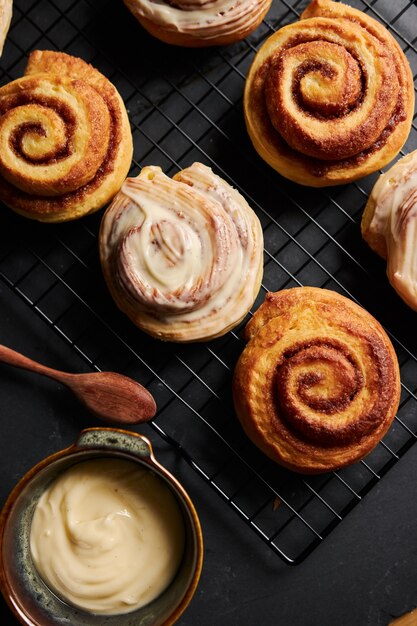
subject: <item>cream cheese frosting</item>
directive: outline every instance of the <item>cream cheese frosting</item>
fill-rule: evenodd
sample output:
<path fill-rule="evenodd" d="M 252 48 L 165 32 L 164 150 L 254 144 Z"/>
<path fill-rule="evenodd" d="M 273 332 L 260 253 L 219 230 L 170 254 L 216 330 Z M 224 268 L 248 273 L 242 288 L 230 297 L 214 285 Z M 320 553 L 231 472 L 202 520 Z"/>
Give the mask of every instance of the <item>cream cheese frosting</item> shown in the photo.
<path fill-rule="evenodd" d="M 259 220 L 241 195 L 206 166 L 196 163 L 169 179 L 158 167 L 145 167 L 137 178 L 127 180 L 103 218 L 100 236 L 100 250 L 104 272 L 111 291 L 119 307 L 126 311 L 137 325 L 152 334 L 174 340 L 195 341 L 222 334 L 235 325 L 246 315 L 258 292 L 262 273 L 263 251 L 263 237 Z"/>
<path fill-rule="evenodd" d="M 0 56 L 1 56 L 10 25 L 11 20 L 12 16 L 13 4 L 12 0 L 0 0 Z"/>
<path fill-rule="evenodd" d="M 405 302 L 413 309 L 417 311 L 417 150 L 401 159 L 385 173 L 380 176 L 371 193 L 364 215 L 362 226 L 363 236 L 378 253 L 387 259 L 387 275 L 392 285 Z"/>
<path fill-rule="evenodd" d="M 31 527 L 30 544 L 32 558 L 39 573 L 47 585 L 68 603 L 96 614 L 117 614 L 130 612 L 147 604 L 160 595 L 171 582 L 180 564 L 184 547 L 184 527 L 179 506 L 170 490 L 153 472 L 124 459 L 101 458 L 81 462 L 64 471 L 42 495 L 36 507 Z"/>

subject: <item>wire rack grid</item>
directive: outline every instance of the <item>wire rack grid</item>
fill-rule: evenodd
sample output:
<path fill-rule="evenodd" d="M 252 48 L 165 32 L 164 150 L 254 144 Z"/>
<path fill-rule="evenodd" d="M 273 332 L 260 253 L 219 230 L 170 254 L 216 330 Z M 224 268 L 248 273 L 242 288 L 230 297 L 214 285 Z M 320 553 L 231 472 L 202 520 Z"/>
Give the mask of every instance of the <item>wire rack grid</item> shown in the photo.
<path fill-rule="evenodd" d="M 414 315 L 388 286 L 383 265 L 361 240 L 359 227 L 362 210 L 377 174 L 344 187 L 327 190 L 305 189 L 279 177 L 257 157 L 247 137 L 242 116 L 242 95 L 246 72 L 259 46 L 276 29 L 295 20 L 308 2 L 275 0 L 266 19 L 252 36 L 230 47 L 193 51 L 167 46 L 147 36 L 119 0 L 15 0 L 13 20 L 0 66 L 1 85 L 22 75 L 29 52 L 37 48 L 62 50 L 91 62 L 114 82 L 127 105 L 134 141 L 133 176 L 145 165 L 160 165 L 168 175 L 196 161 L 206 163 L 241 192 L 261 219 L 265 241 L 264 276 L 261 291 L 249 316 L 264 299 L 265 292 L 301 285 L 313 285 L 333 289 L 359 302 L 381 321 L 393 341 L 401 365 L 402 393 L 398 414 L 387 436 L 365 460 L 346 469 L 321 476 L 301 477 L 280 468 L 264 457 L 244 436 L 234 414 L 229 385 L 234 365 L 243 347 L 241 327 L 210 343 L 195 345 L 164 344 L 143 335 L 117 311 L 103 283 L 96 249 L 100 213 L 73 223 L 52 226 L 32 223 L 4 209 L 0 234 L 0 279 L 96 370 L 116 369 L 141 381 L 154 394 L 158 405 L 157 417 L 147 426 L 177 449 L 196 472 L 277 555 L 292 565 L 301 562 L 330 532 L 413 444 L 417 436 L 417 337 L 413 331 Z M 417 24 L 417 7 L 409 0 L 349 1 L 382 22 L 396 37 L 407 56 L 414 74 L 417 69 L 417 52 L 413 24 Z M 417 147 L 416 127 L 414 123 L 403 154 Z"/>

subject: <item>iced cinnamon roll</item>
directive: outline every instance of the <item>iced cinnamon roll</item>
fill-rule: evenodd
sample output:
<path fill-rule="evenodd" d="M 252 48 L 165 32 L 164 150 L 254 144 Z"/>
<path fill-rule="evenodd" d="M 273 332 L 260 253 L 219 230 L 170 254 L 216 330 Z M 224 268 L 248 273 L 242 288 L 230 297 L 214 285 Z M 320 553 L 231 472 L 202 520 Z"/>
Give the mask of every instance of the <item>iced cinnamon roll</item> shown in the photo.
<path fill-rule="evenodd" d="M 394 158 L 404 143 L 410 131 L 414 107 L 414 91 L 412 74 L 407 59 L 396 41 L 382 25 L 359 10 L 328 0 L 313 0 L 296 23 L 285 26 L 267 40 L 256 55 L 247 77 L 244 98 L 244 110 L 247 129 L 255 148 L 263 159 L 282 175 L 298 183 L 316 187 L 347 183 L 381 168 Z"/>
<path fill-rule="evenodd" d="M 35 51 L 30 56 L 24 76 L 0 88 L 0 200 L 17 212 L 27 217 L 46 222 L 56 222 L 74 219 L 102 208 L 119 190 L 129 170 L 132 157 L 132 138 L 127 114 L 122 100 L 112 83 L 94 68 L 80 59 L 62 53 L 49 51 Z"/>
<path fill-rule="evenodd" d="M 100 233 L 100 253 L 105 280 L 116 303 L 140 329 L 160 339 L 181 342 L 201 341 L 218 337 L 234 327 L 245 317 L 253 303 L 260 287 L 263 265 L 263 234 L 258 218 L 241 195 L 205 165 L 195 163 L 169 179 L 158 167 L 144 167 L 137 178 L 128 178 L 103 217 Z"/>
<path fill-rule="evenodd" d="M 413 309 L 417 311 L 417 150 L 401 159 L 387 171 L 379 177 L 370 195 L 363 215 L 361 227 L 363 237 L 374 251 L 387 261 L 387 275 L 391 284 L 403 300 Z"/>
<path fill-rule="evenodd" d="M 1 56 L 10 25 L 12 14 L 13 4 L 12 0 L 0 0 L 0 56 Z"/>
<path fill-rule="evenodd" d="M 319 473 L 337 469 L 356 462 L 370 452 L 390 427 L 398 407 L 400 395 L 400 379 L 398 362 L 391 342 L 379 323 L 367 312 L 350 300 L 332 291 L 316 288 L 302 287 L 267 294 L 266 299 L 249 322 L 245 331 L 248 342 L 235 368 L 233 383 L 233 394 L 237 415 L 246 433 L 261 450 L 276 462 L 291 470 L 302 473 Z"/>
<path fill-rule="evenodd" d="M 269 9 L 272 0 L 174 0 L 170 2 L 166 0 L 124 0 L 125 4 L 140 23 L 150 34 L 167 43 L 187 47 L 203 47 L 229 44 L 244 38 L 257 28 Z"/>

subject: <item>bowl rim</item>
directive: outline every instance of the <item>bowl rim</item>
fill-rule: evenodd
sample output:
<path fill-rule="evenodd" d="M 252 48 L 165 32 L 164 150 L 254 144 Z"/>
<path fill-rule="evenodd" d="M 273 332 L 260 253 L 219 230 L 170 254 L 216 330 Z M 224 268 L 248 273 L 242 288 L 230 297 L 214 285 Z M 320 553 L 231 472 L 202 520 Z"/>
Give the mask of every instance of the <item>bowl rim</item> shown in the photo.
<path fill-rule="evenodd" d="M 3 556 L 3 545 L 6 526 L 18 498 L 26 487 L 42 470 L 60 460 L 75 455 L 80 452 L 97 451 L 110 456 L 120 455 L 133 461 L 148 465 L 162 475 L 171 486 L 180 496 L 189 514 L 195 540 L 196 549 L 194 570 L 191 579 L 183 596 L 160 626 L 172 626 L 179 618 L 187 608 L 197 588 L 202 569 L 204 548 L 201 524 L 195 507 L 189 495 L 178 479 L 155 458 L 151 442 L 147 437 L 139 433 L 118 428 L 108 427 L 92 427 L 81 430 L 74 443 L 42 459 L 33 466 L 19 479 L 10 492 L 0 512 L 0 590 L 5 600 L 15 617 L 25 626 L 44 626 L 39 622 L 32 619 L 21 603 L 19 594 L 15 593 L 10 584 L 8 575 Z M 85 434 L 99 435 L 101 433 L 109 434 L 113 433 L 134 438 L 143 442 L 148 450 L 148 454 L 142 457 L 128 449 L 107 447 L 99 443 L 88 445 L 78 445 Z"/>

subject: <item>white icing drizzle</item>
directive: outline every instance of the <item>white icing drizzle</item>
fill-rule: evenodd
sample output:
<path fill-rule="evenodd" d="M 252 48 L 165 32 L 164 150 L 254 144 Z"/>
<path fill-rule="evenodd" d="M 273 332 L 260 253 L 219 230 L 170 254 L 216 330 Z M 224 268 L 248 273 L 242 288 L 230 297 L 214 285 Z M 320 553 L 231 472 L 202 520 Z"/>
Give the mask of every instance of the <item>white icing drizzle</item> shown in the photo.
<path fill-rule="evenodd" d="M 0 57 L 2 54 L 4 45 L 10 25 L 11 20 L 12 16 L 13 5 L 12 0 L 0 0 Z"/>
<path fill-rule="evenodd" d="M 145 167 L 137 178 L 127 180 L 103 218 L 102 231 L 102 254 L 106 262 L 110 262 L 118 286 L 136 308 L 156 317 L 165 325 L 185 324 L 190 341 L 195 333 L 204 335 L 205 323 L 207 336 L 233 325 L 242 319 L 253 302 L 259 284 L 262 265 L 263 243 L 262 229 L 255 214 L 240 194 L 207 167 L 197 162 L 170 179 L 157 167 Z"/>
<path fill-rule="evenodd" d="M 225 34 L 238 33 L 248 28 L 249 24 L 255 24 L 269 2 L 264 0 L 216 0 L 209 2 L 198 0 L 193 1 L 187 0 L 176 0 L 170 4 L 164 0 L 125 0 L 125 4 L 137 18 L 144 17 L 159 25 L 167 30 L 175 31 L 186 34 L 196 38 L 209 40 Z"/>
<path fill-rule="evenodd" d="M 372 197 L 375 203 L 375 208 L 369 229 L 371 234 L 384 238 L 386 246 L 387 266 L 387 274 L 391 283 L 398 293 L 411 308 L 417 310 L 417 150 L 398 161 L 390 170 L 379 178 L 372 192 Z"/>

